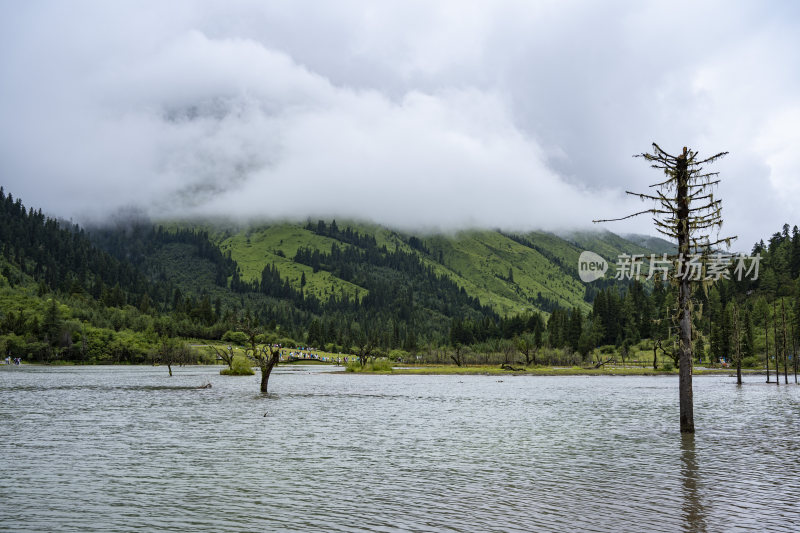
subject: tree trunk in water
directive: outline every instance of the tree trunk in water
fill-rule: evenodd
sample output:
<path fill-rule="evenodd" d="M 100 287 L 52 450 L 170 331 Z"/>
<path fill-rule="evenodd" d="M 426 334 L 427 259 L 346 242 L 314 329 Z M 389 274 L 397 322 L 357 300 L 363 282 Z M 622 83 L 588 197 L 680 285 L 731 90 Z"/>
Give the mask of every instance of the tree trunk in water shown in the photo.
<path fill-rule="evenodd" d="M 791 326 L 791 330 L 793 353 L 793 362 L 794 380 L 796 384 L 798 383 L 797 374 L 798 369 L 797 354 L 797 340 L 795 336 L 794 324 L 792 322 Z"/>
<path fill-rule="evenodd" d="M 268 392 L 268 383 L 271 372 L 275 364 L 275 361 L 270 361 L 261 366 L 261 377 L 260 390 L 263 394 Z"/>
<path fill-rule="evenodd" d="M 780 368 L 779 348 L 777 322 L 777 310 L 775 302 L 773 300 L 773 327 L 774 333 L 775 355 L 775 365 L 776 385 L 779 386 Z"/>
<path fill-rule="evenodd" d="M 693 359 L 691 341 L 690 290 L 690 281 L 684 266 L 679 286 L 679 381 L 680 429 L 681 433 L 694 433 L 692 376 L 693 366 Z M 688 172 L 687 151 L 685 147 L 682 155 L 677 158 L 676 169 L 677 192 L 676 190 L 678 251 L 683 256 L 683 261 L 687 261 L 690 251 L 689 207 L 688 184 Z"/>
<path fill-rule="evenodd" d="M 693 361 L 691 345 L 691 322 L 689 306 L 689 280 L 683 279 L 680 285 L 680 306 L 681 311 L 680 326 L 679 392 L 680 408 L 680 432 L 685 433 L 694 433 L 692 376 L 693 370 Z"/>
<path fill-rule="evenodd" d="M 709 316 L 709 342 L 708 359 L 708 363 L 711 367 L 715 367 L 715 359 L 714 350 L 712 349 L 713 345 L 711 342 L 713 338 L 713 316 Z"/>
<path fill-rule="evenodd" d="M 742 385 L 741 363 L 741 362 L 741 358 L 737 359 L 737 385 Z"/>
<path fill-rule="evenodd" d="M 168 366 L 169 376 L 171 377 L 173 376 L 171 368 L 171 364 L 169 363 L 166 365 Z"/>
<path fill-rule="evenodd" d="M 736 357 L 737 381 L 737 385 L 742 386 L 741 369 L 741 361 L 740 330 L 738 316 L 738 310 L 734 302 L 733 304 L 734 326 Z"/>
<path fill-rule="evenodd" d="M 653 353 L 653 369 L 656 370 L 658 369 L 657 360 L 657 353 L 658 343 L 654 342 Z"/>
<path fill-rule="evenodd" d="M 785 384 L 788 384 L 788 355 L 787 336 L 786 319 L 785 308 L 785 304 L 783 299 L 781 299 L 782 307 L 782 319 L 783 341 L 784 365 L 784 370 Z"/>
<path fill-rule="evenodd" d="M 765 358 L 767 374 L 767 378 L 766 382 L 769 383 L 770 381 L 769 358 L 768 330 L 768 308 L 765 312 Z"/>

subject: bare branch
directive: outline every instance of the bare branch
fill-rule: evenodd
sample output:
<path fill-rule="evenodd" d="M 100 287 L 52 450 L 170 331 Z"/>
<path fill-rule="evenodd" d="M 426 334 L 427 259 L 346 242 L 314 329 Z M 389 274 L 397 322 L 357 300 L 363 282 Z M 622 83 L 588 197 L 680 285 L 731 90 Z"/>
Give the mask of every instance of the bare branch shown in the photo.
<path fill-rule="evenodd" d="M 715 172 L 702 174 L 698 174 L 690 170 L 689 174 L 691 179 L 698 181 L 702 180 L 706 180 L 709 178 L 714 177 L 719 175 L 719 172 Z"/>
<path fill-rule="evenodd" d="M 738 239 L 738 236 L 732 236 L 730 237 L 722 238 L 713 242 L 708 243 L 708 247 L 713 246 L 724 242 L 725 243 L 729 246 L 731 241 Z"/>
<path fill-rule="evenodd" d="M 657 201 L 661 199 L 659 198 L 654 196 L 648 195 L 641 193 L 637 193 L 630 191 L 625 191 L 627 195 L 636 196 L 643 200 L 646 199 Z"/>
<path fill-rule="evenodd" d="M 676 161 L 679 159 L 675 156 L 673 156 L 662 149 L 661 148 L 657 143 L 653 142 L 652 145 L 657 154 L 658 154 L 664 158 L 668 159 L 672 161 Z"/>
<path fill-rule="evenodd" d="M 721 152 L 717 154 L 699 162 L 695 163 L 696 165 L 700 165 L 708 163 L 711 163 L 723 157 L 729 153 L 730 152 Z"/>
<path fill-rule="evenodd" d="M 664 181 L 657 183 L 649 185 L 650 188 L 657 187 L 661 187 L 671 183 L 675 181 L 676 177 L 670 177 L 670 178 Z M 667 167 L 660 167 L 656 165 L 651 165 L 651 167 L 656 168 L 669 168 Z"/>
<path fill-rule="evenodd" d="M 711 202 L 703 206 L 689 208 L 689 213 L 702 210 L 707 209 L 715 208 L 721 204 L 721 200 L 718 199 Z"/>
<path fill-rule="evenodd" d="M 647 213 L 655 213 L 656 211 L 652 209 L 649 209 L 632 214 L 624 217 L 613 219 L 609 219 L 593 220 L 593 223 L 599 223 L 619 221 L 635 217 L 636 216 Z"/>
<path fill-rule="evenodd" d="M 663 230 L 658 227 L 654 228 L 660 233 L 668 237 L 675 238 L 677 238 L 677 234 Z"/>
<path fill-rule="evenodd" d="M 694 193 L 693 193 L 687 196 L 690 201 L 694 201 L 706 199 L 713 199 L 713 193 L 708 193 L 702 196 L 697 196 L 695 195 L 701 194 L 705 191 L 703 189 L 699 189 Z"/>

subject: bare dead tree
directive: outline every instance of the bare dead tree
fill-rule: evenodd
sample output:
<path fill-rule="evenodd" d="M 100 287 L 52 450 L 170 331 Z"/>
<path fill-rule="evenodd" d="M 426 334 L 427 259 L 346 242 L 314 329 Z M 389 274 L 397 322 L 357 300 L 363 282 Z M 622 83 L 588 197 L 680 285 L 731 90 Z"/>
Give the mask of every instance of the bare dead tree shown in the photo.
<path fill-rule="evenodd" d="M 769 358 L 769 345 L 768 330 L 769 332 L 768 323 L 769 314 L 768 311 L 768 307 L 765 306 L 765 319 L 764 323 L 765 331 L 765 360 L 766 364 L 767 378 L 766 382 L 769 383 L 770 381 Z"/>
<path fill-rule="evenodd" d="M 775 348 L 775 363 L 776 385 L 779 385 L 780 371 L 779 338 L 778 331 L 777 319 L 778 317 L 777 313 L 777 309 L 775 301 L 773 299 L 773 324 L 774 336 L 773 336 Z"/>
<path fill-rule="evenodd" d="M 738 316 L 738 310 L 735 303 L 732 301 L 733 311 L 733 327 L 732 338 L 736 363 L 737 377 L 737 385 L 742 385 L 741 368 L 741 335 Z"/>
<path fill-rule="evenodd" d="M 593 364 L 593 368 L 596 369 L 600 368 L 606 364 L 610 362 L 615 364 L 615 360 L 613 356 L 610 357 L 606 358 L 607 359 L 603 361 L 601 358 L 598 358 L 598 361 Z"/>
<path fill-rule="evenodd" d="M 524 356 L 526 366 L 536 365 L 536 356 L 537 348 L 531 335 L 525 334 L 514 339 L 515 341 L 517 350 Z"/>
<path fill-rule="evenodd" d="M 261 328 L 257 325 L 255 319 L 246 316 L 240 323 L 238 327 L 240 331 L 244 332 L 248 339 L 248 345 L 245 349 L 245 355 L 254 363 L 258 366 L 261 372 L 260 390 L 263 394 L 268 392 L 268 383 L 272 370 L 279 360 L 280 354 L 280 347 L 273 348 L 269 344 L 261 346 L 257 339 L 262 333 Z"/>
<path fill-rule="evenodd" d="M 188 364 L 193 362 L 193 355 L 189 347 L 175 339 L 164 336 L 160 338 L 154 356 L 155 361 L 163 365 L 167 365 L 169 376 L 173 377 L 172 366 Z"/>
<path fill-rule="evenodd" d="M 516 345 L 513 341 L 505 340 L 500 343 L 500 347 L 502 351 L 504 358 L 504 363 L 508 365 L 510 364 L 514 364 L 514 356 L 517 351 Z"/>
<path fill-rule="evenodd" d="M 673 347 L 670 352 L 663 346 L 662 339 L 657 339 L 654 341 L 653 352 L 653 369 L 658 370 L 657 350 L 660 349 L 664 355 L 671 358 L 675 364 L 675 366 L 679 366 L 679 361 L 676 360 L 677 356 Z"/>
<path fill-rule="evenodd" d="M 722 223 L 721 200 L 714 198 L 713 187 L 719 183 L 718 172 L 705 172 L 705 165 L 710 164 L 727 154 L 722 152 L 705 159 L 700 159 L 697 152 L 684 148 L 679 156 L 670 155 L 653 142 L 653 153 L 644 153 L 634 156 L 644 158 L 654 168 L 663 171 L 667 179 L 649 186 L 655 190 L 654 194 L 626 192 L 643 200 L 655 202 L 653 207 L 621 218 L 593 221 L 606 222 L 622 220 L 644 214 L 651 214 L 657 231 L 669 238 L 677 240 L 678 248 L 678 275 L 674 277 L 679 286 L 677 319 L 679 326 L 679 366 L 680 432 L 685 433 L 694 433 L 692 378 L 693 352 L 691 340 L 692 324 L 691 283 L 699 280 L 691 280 L 687 266 L 690 254 L 707 255 L 713 247 L 724 243 L 728 246 L 735 237 L 718 238 Z M 715 229 L 718 237 L 713 241 L 710 235 Z"/>
<path fill-rule="evenodd" d="M 792 320 L 791 325 L 792 348 L 793 348 L 792 354 L 793 358 L 793 362 L 794 380 L 797 385 L 798 382 L 797 374 L 798 370 L 797 349 L 797 339 L 795 335 L 794 322 Z"/>
<path fill-rule="evenodd" d="M 356 342 L 356 354 L 361 366 L 365 366 L 369 360 L 373 353 L 375 349 L 375 345 L 374 341 L 366 336 L 357 341 Z"/>
<path fill-rule="evenodd" d="M 232 364 L 234 356 L 234 352 L 233 347 L 229 345 L 226 349 L 219 349 L 215 346 L 211 346 L 218 358 L 228 365 L 229 369 L 232 369 Z"/>
<path fill-rule="evenodd" d="M 457 366 L 460 367 L 463 365 L 463 360 L 466 349 L 461 343 L 457 342 L 453 344 L 453 352 L 449 354 L 450 357 Z"/>
<path fill-rule="evenodd" d="M 280 357 L 280 347 L 273 347 L 267 344 L 259 347 L 256 352 L 251 353 L 249 356 L 259 367 L 261 371 L 261 379 L 260 390 L 263 394 L 268 392 L 268 383 L 271 372 L 278 362 Z"/>
<path fill-rule="evenodd" d="M 784 298 L 781 298 L 782 310 L 782 322 L 783 344 L 784 375 L 785 380 L 785 384 L 789 385 L 788 384 L 788 356 L 787 337 L 786 318 Z"/>
<path fill-rule="evenodd" d="M 351 328 L 351 334 L 354 351 L 362 367 L 366 365 L 378 345 L 378 333 L 373 329 L 365 329 L 355 322 Z"/>
<path fill-rule="evenodd" d="M 658 368 L 657 351 L 661 346 L 661 339 L 657 339 L 654 341 L 653 348 L 653 370 L 657 370 Z"/>

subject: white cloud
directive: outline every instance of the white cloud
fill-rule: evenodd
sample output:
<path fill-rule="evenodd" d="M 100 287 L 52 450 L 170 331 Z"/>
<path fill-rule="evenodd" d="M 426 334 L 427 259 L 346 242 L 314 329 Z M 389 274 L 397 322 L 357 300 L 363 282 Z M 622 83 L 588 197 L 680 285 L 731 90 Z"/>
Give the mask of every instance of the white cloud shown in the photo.
<path fill-rule="evenodd" d="M 213 213 L 244 217 L 331 216 L 370 219 L 398 226 L 455 228 L 463 225 L 515 228 L 585 226 L 593 218 L 621 215 L 642 206 L 624 198 L 623 189 L 641 190 L 660 176 L 629 155 L 647 150 L 654 139 L 671 151 L 687 144 L 704 152 L 729 150 L 732 154 L 719 164 L 728 228 L 742 237 L 742 249 L 792 220 L 800 189 L 796 184 L 800 161 L 796 156 L 799 74 L 785 65 L 798 64 L 798 10 L 722 3 L 686 4 L 475 2 L 287 3 L 174 2 L 166 3 L 49 3 L 0 7 L 0 168 L 6 188 L 29 203 L 64 216 L 104 215 L 127 205 L 143 206 L 158 217 Z M 607 226 L 610 230 L 651 232 L 649 220 Z"/>
<path fill-rule="evenodd" d="M 769 179 L 772 187 L 786 193 L 785 201 L 792 202 L 800 197 L 800 180 L 798 180 L 797 172 L 800 167 L 800 153 L 798 149 L 800 145 L 800 106 L 784 110 L 770 117 L 765 123 L 755 139 L 755 149 L 761 156 L 770 169 Z"/>

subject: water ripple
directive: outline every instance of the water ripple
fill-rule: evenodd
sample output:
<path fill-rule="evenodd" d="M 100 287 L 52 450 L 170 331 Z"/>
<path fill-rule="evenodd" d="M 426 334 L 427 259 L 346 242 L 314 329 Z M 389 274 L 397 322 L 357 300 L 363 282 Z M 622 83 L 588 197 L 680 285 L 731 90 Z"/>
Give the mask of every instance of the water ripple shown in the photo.
<path fill-rule="evenodd" d="M 176 368 L 172 379 L 162 367 L 73 368 L 24 367 L 0 371 L 0 529 L 16 531 L 386 531 L 654 531 L 659 532 L 800 531 L 799 387 L 766 385 L 756 376 L 737 388 L 729 377 L 695 377 L 696 436 L 680 436 L 677 431 L 677 380 L 671 377 L 517 377 L 500 382 L 492 376 L 352 376 L 321 367 L 279 367 L 271 381 L 273 394 L 258 395 L 258 377 L 222 377 L 211 367 Z M 196 390 L 208 381 L 214 388 Z"/>

